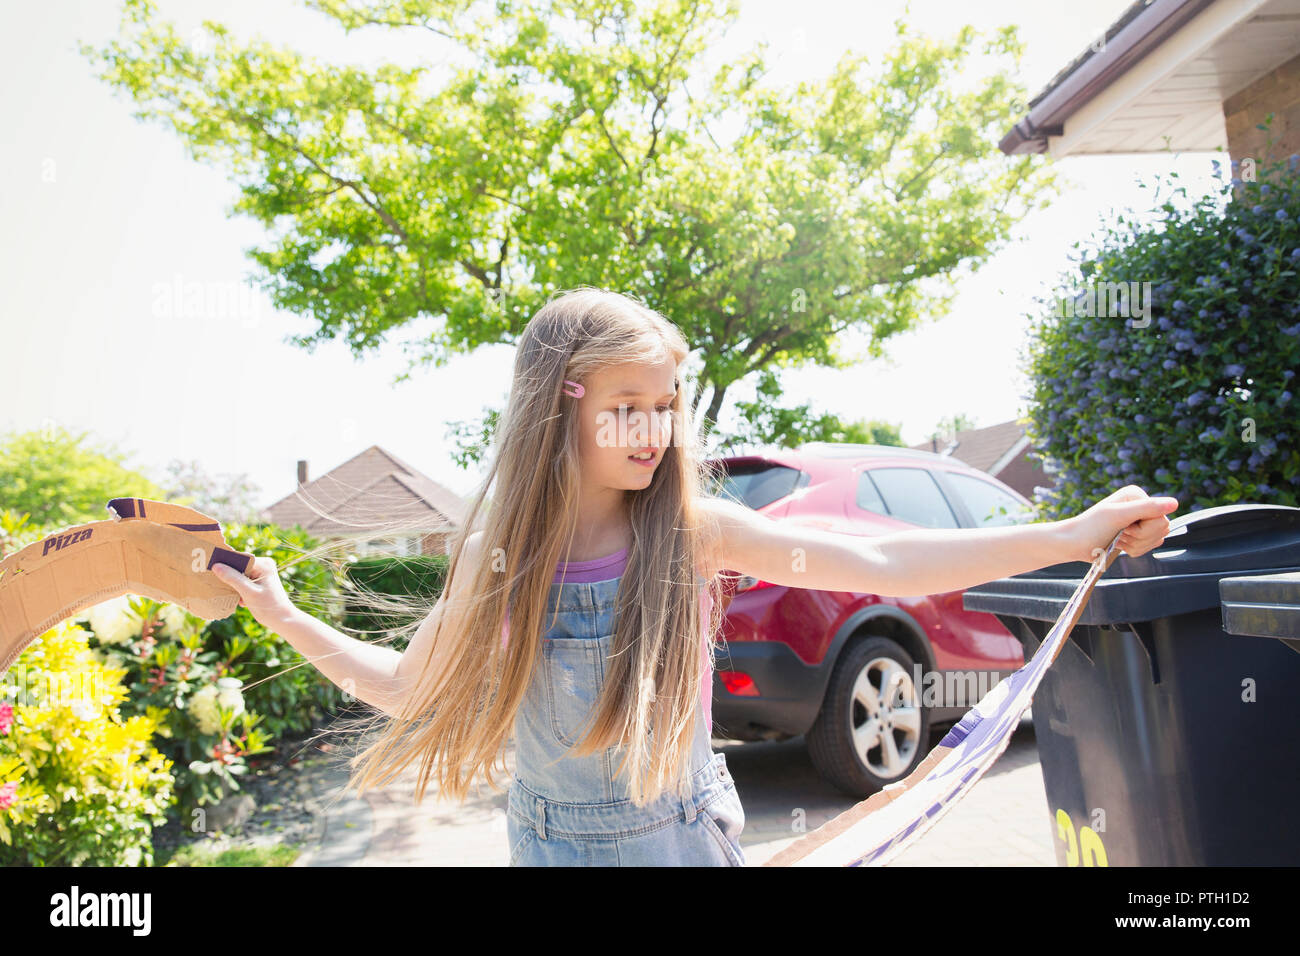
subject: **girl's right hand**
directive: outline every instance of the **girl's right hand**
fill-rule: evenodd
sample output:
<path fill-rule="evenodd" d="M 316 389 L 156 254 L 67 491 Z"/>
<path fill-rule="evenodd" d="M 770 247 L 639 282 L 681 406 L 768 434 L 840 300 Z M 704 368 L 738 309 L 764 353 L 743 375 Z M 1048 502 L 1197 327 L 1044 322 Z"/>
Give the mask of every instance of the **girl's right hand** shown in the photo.
<path fill-rule="evenodd" d="M 227 584 L 240 595 L 240 605 L 247 607 L 257 621 L 267 627 L 272 629 L 283 622 L 297 610 L 288 597 L 280 580 L 277 567 L 272 557 L 259 556 L 251 564 L 247 575 L 227 565 L 216 564 L 210 569 L 222 582 Z"/>

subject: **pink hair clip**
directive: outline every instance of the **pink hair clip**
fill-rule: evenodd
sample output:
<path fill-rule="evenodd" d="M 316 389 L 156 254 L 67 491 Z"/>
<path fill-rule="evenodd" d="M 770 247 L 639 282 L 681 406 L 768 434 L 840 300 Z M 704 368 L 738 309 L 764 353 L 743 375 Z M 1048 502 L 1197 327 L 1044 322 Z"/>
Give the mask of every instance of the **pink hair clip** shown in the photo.
<path fill-rule="evenodd" d="M 564 380 L 564 385 L 572 385 L 575 390 L 562 389 L 564 394 L 576 398 L 581 398 L 585 393 L 584 387 L 579 383 L 568 380 Z"/>

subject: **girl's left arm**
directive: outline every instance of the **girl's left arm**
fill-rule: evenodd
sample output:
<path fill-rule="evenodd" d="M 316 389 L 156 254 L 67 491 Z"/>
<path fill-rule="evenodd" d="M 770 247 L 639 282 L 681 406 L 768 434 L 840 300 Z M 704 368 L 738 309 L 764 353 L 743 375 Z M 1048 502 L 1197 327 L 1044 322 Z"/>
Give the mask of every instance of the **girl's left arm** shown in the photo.
<path fill-rule="evenodd" d="M 1121 488 L 1086 511 L 1068 519 L 1017 526 L 970 529 L 914 529 L 869 537 L 821 530 L 773 520 L 727 499 L 708 499 L 707 505 L 719 519 L 719 566 L 775 584 L 818 590 L 872 593 L 887 596 L 911 596 L 949 592 L 1066 561 L 1092 561 L 1094 548 L 1103 548 L 1124 528 L 1119 545 L 1128 555 L 1140 556 L 1160 544 L 1169 530 L 1167 515 L 1178 508 L 1177 498 L 1148 496 L 1141 488 L 1131 485 Z"/>

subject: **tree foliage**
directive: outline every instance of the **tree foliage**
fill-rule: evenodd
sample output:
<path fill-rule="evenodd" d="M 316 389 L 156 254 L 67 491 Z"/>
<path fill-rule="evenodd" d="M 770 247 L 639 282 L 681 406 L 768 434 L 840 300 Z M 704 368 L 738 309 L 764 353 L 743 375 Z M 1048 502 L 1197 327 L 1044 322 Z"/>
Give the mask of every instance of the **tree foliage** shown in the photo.
<path fill-rule="evenodd" d="M 297 345 L 341 339 L 359 356 L 405 329 L 409 365 L 403 377 L 486 343 L 513 342 L 531 316 L 555 291 L 586 284 L 633 293 L 674 320 L 698 350 L 706 426 L 716 423 L 728 387 L 747 376 L 807 362 L 836 368 L 883 353 L 887 339 L 947 310 L 957 272 L 983 263 L 1027 210 L 1045 203 L 1054 181 L 1038 156 L 1004 157 L 994 145 L 1023 105 L 1024 94 L 1005 67 L 1021 53 L 1014 27 L 981 38 L 970 26 L 941 41 L 915 36 L 899 21 L 895 46 L 873 70 L 865 56 L 845 54 L 823 78 L 786 89 L 765 84 L 765 45 L 703 76 L 702 57 L 738 15 L 734 0 L 553 0 L 529 3 L 452 0 L 310 0 L 308 5 L 347 31 L 380 30 L 428 37 L 429 57 L 420 63 L 364 67 L 323 63 L 208 22 L 200 44 L 161 21 L 149 0 L 125 0 L 120 36 L 101 49 L 85 48 L 103 79 L 130 96 L 138 116 L 169 124 L 195 157 L 224 167 L 242 191 L 235 209 L 267 226 L 266 240 L 249 252 L 275 305 L 316 323 Z M 865 355 L 846 355 L 840 336 L 851 329 L 864 334 Z"/>
<path fill-rule="evenodd" d="M 737 401 L 737 406 L 741 419 L 741 425 L 720 444 L 718 454 L 734 454 L 751 445 L 774 445 L 780 447 L 796 447 L 804 442 L 815 441 L 903 446 L 899 426 L 881 421 L 843 421 L 833 413 L 815 413 L 810 402 L 791 407 L 780 407 L 779 402 L 781 391 L 779 380 L 773 371 L 765 370 L 760 376 L 754 402 Z"/>
<path fill-rule="evenodd" d="M 167 475 L 163 483 L 166 500 L 179 504 L 185 504 L 213 517 L 223 523 L 247 523 L 259 520 L 259 509 L 256 503 L 259 489 L 247 474 L 209 474 L 197 460 L 173 459 L 166 467 Z"/>
<path fill-rule="evenodd" d="M 950 416 L 940 419 L 926 438 L 933 440 L 948 440 L 960 432 L 978 427 L 976 419 L 963 412 L 957 412 Z"/>
<path fill-rule="evenodd" d="M 97 446 L 89 442 L 89 432 L 75 434 L 60 426 L 51 425 L 37 430 L 8 433 L 0 444 L 0 509 L 27 515 L 30 526 L 41 529 L 53 529 L 84 522 L 110 519 L 105 505 L 113 497 L 142 497 L 156 499 L 164 497 L 163 489 L 129 465 L 129 457 L 109 444 Z"/>

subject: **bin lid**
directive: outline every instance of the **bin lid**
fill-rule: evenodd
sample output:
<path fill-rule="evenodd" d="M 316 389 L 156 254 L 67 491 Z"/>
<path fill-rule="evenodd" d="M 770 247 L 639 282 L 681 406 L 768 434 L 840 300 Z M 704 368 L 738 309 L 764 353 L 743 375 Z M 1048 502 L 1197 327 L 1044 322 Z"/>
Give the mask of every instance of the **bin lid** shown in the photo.
<path fill-rule="evenodd" d="M 1293 649 L 1300 649 L 1300 613 L 1300 573 L 1241 577 L 1224 577 L 1219 583 L 1224 631 L 1236 635 L 1273 637 L 1288 640 Z"/>
<path fill-rule="evenodd" d="M 1077 623 L 1096 625 L 1145 621 L 1220 606 L 1219 580 L 1254 572 L 1261 575 L 1300 570 L 1300 508 L 1268 504 L 1234 504 L 1190 512 L 1170 520 L 1170 531 L 1159 547 L 1137 558 L 1121 553 L 1098 582 Z M 1089 567 L 1085 562 L 1066 562 L 968 588 L 963 596 L 963 608 L 1044 621 L 1055 621 Z"/>

